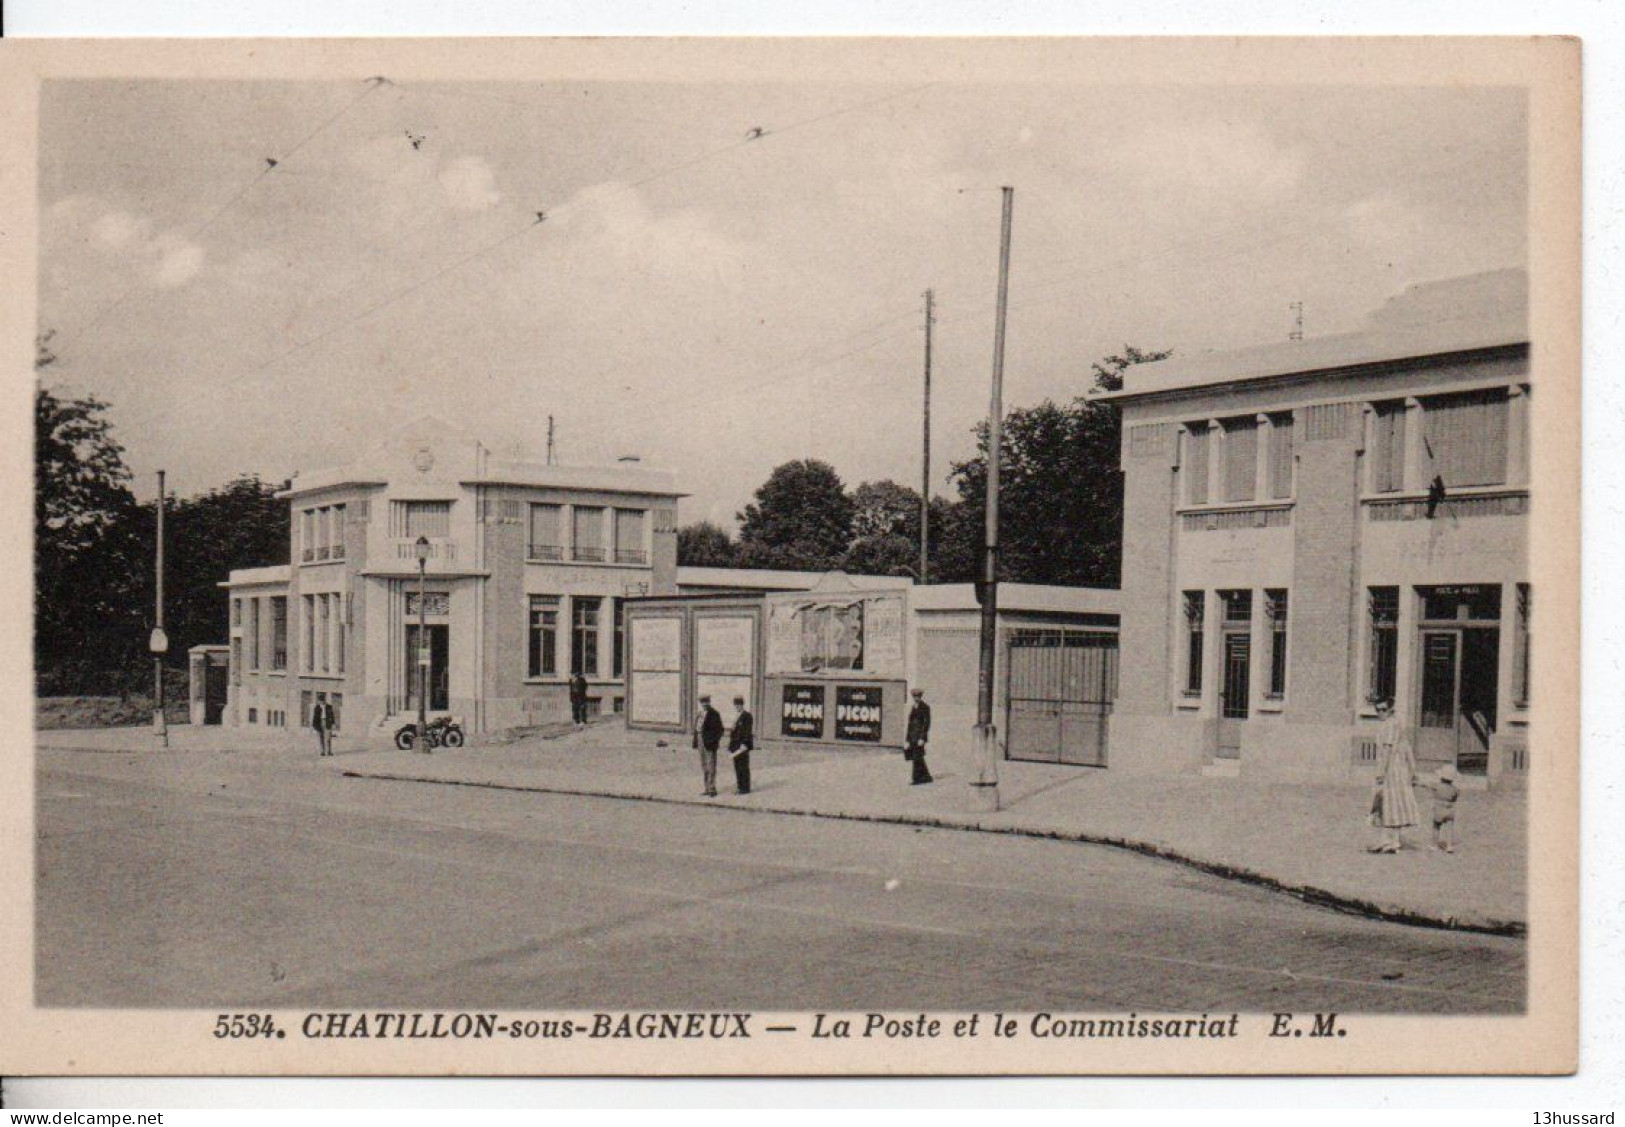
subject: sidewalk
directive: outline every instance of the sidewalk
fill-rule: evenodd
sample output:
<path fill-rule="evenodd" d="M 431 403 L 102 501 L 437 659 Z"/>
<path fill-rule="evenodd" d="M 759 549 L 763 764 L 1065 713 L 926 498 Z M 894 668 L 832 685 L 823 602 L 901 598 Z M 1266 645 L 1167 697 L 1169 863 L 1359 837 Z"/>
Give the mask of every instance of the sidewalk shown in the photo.
<path fill-rule="evenodd" d="M 703 799 L 696 754 L 682 740 L 662 749 L 653 734 L 630 732 L 613 722 L 566 736 L 420 755 L 382 750 L 343 758 L 338 765 L 353 775 L 610 796 L 826 817 L 867 819 L 1108 843 L 1175 860 L 1224 876 L 1275 887 L 1317 902 L 1397 921 L 1522 935 L 1525 927 L 1525 801 L 1522 792 L 1465 792 L 1460 801 L 1461 845 L 1454 856 L 1419 846 L 1392 857 L 1367 854 L 1369 790 L 1362 785 L 1259 784 L 1245 779 L 1137 778 L 1104 770 L 1009 762 L 1000 764 L 1002 811 L 992 814 L 976 813 L 963 770 L 953 763 L 933 763 L 934 786 L 909 787 L 907 764 L 898 753 L 774 748 L 753 752 L 753 792 L 735 797 L 726 754 L 719 757 L 720 798 Z M 1409 839 L 1425 847 L 1431 831 L 1420 826 Z"/>
<path fill-rule="evenodd" d="M 697 756 L 682 739 L 660 748 L 656 737 L 607 720 L 583 731 L 529 736 L 511 742 L 418 754 L 341 738 L 334 761 L 304 755 L 307 732 L 172 728 L 170 753 L 185 756 L 245 752 L 290 757 L 290 764 L 362 777 L 508 788 L 731 808 L 740 811 L 873 820 L 1114 844 L 1225 876 L 1279 889 L 1315 902 L 1401 922 L 1518 934 L 1525 933 L 1525 799 L 1519 791 L 1467 791 L 1460 799 L 1461 849 L 1451 856 L 1426 848 L 1427 828 L 1410 831 L 1413 846 L 1395 857 L 1366 854 L 1369 792 L 1363 785 L 1259 784 L 1246 779 L 1137 778 L 1106 770 L 1007 762 L 1000 765 L 1002 811 L 977 813 L 960 764 L 933 761 L 934 786 L 909 787 L 907 763 L 895 752 L 777 748 L 753 752 L 753 793 L 735 797 L 727 756 L 719 756 L 720 798 L 702 798 Z M 155 748 L 150 728 L 38 732 L 39 747 L 78 751 L 135 751 Z"/>

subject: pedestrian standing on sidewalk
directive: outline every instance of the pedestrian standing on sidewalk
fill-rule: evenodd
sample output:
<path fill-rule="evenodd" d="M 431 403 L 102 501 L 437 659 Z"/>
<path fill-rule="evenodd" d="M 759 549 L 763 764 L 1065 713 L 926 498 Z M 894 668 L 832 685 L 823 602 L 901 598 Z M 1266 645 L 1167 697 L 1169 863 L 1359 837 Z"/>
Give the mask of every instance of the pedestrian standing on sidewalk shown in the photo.
<path fill-rule="evenodd" d="M 751 791 L 750 754 L 754 747 L 752 714 L 747 710 L 743 696 L 736 696 L 733 700 L 735 715 L 729 734 L 729 747 L 736 783 L 736 794 L 747 795 Z"/>
<path fill-rule="evenodd" d="M 695 720 L 694 745 L 699 751 L 704 785 L 704 797 L 713 797 L 717 796 L 716 783 L 717 757 L 724 729 L 720 715 L 712 705 L 710 695 L 701 695 L 700 700 L 700 710 Z"/>
<path fill-rule="evenodd" d="M 925 702 L 922 688 L 913 688 L 912 693 L 913 702 L 908 716 L 905 740 L 905 756 L 912 764 L 911 785 L 929 784 L 934 781 L 926 763 L 926 758 L 931 722 L 931 707 Z"/>
<path fill-rule="evenodd" d="M 1408 733 L 1400 723 L 1390 697 L 1375 701 L 1379 724 L 1377 739 L 1379 756 L 1376 794 L 1372 814 L 1381 831 L 1380 841 L 1369 847 L 1368 852 L 1391 854 L 1399 852 L 1403 845 L 1403 830 L 1418 824 L 1420 817 L 1415 795 L 1416 767 Z"/>
<path fill-rule="evenodd" d="M 336 726 L 336 717 L 334 708 L 325 693 L 320 693 L 317 698 L 312 710 L 311 725 L 317 735 L 319 747 L 319 757 L 333 756 L 333 733 Z"/>
<path fill-rule="evenodd" d="M 569 694 L 573 724 L 578 729 L 585 728 L 587 723 L 587 701 L 588 683 L 582 672 L 578 669 L 572 675 L 569 682 Z"/>

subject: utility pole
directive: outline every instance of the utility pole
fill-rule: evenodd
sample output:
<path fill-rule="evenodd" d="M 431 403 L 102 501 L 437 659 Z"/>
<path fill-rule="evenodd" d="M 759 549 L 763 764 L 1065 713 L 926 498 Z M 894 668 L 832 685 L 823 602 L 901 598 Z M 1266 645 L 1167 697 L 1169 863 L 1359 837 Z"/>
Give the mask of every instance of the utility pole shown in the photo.
<path fill-rule="evenodd" d="M 550 414 L 548 418 L 546 464 L 551 465 L 555 464 L 555 428 L 554 417 Z"/>
<path fill-rule="evenodd" d="M 918 580 L 921 585 L 928 583 L 930 504 L 932 484 L 930 463 L 931 421 L 932 333 L 934 321 L 934 293 L 930 288 L 924 292 L 925 314 L 922 479 L 920 518 L 920 554 Z"/>
<path fill-rule="evenodd" d="M 155 625 L 149 640 L 149 649 L 153 656 L 155 685 L 154 729 L 158 744 L 162 749 L 169 746 L 165 709 L 164 658 L 169 646 L 164 628 L 164 528 L 166 501 L 165 471 L 160 469 L 157 473 L 158 492 L 156 514 L 155 574 L 156 602 Z"/>
<path fill-rule="evenodd" d="M 1000 463 L 1002 450 L 1002 391 L 1013 199 L 1013 187 L 1002 187 L 1003 196 L 996 318 L 989 423 L 985 505 L 986 511 L 982 574 L 977 716 L 974 738 L 975 768 L 970 782 L 976 806 L 985 813 L 999 810 L 997 730 L 993 720 L 994 683 L 996 662 Z"/>

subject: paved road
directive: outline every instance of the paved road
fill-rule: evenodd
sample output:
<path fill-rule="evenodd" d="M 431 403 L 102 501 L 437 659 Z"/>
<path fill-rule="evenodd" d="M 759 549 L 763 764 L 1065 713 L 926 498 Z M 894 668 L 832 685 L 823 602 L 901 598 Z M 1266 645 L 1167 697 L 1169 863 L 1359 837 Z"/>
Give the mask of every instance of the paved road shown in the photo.
<path fill-rule="evenodd" d="M 250 757 L 120 756 L 41 752 L 38 775 L 38 1000 L 43 1006 L 836 1009 L 1511 1012 L 1522 1008 L 1526 953 L 1520 941 L 1423 930 L 1357 919 L 1118 850 L 1003 836 L 639 803 L 340 778 L 329 771 Z"/>

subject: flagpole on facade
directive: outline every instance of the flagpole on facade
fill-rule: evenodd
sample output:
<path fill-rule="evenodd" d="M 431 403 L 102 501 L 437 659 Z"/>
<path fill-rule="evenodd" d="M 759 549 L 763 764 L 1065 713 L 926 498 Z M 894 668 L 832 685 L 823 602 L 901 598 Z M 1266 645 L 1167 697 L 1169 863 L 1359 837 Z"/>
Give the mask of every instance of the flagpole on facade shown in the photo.
<path fill-rule="evenodd" d="M 1013 201 L 1013 187 L 1002 187 L 1002 213 L 997 306 L 988 430 L 983 566 L 979 592 L 981 605 L 977 716 L 974 732 L 974 767 L 970 781 L 975 806 L 984 812 L 999 810 L 997 729 L 993 719 L 994 684 L 996 663 L 1000 467 L 1002 440 L 1002 390 Z"/>

